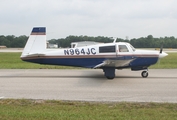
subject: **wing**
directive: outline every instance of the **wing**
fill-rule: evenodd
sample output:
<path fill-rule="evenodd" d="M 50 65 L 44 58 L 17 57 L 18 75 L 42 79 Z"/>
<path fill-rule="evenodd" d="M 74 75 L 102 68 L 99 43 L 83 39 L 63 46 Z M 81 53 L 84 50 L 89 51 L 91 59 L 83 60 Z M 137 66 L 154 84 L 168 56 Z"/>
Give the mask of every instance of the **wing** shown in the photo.
<path fill-rule="evenodd" d="M 106 60 L 102 62 L 102 63 L 95 66 L 94 69 L 104 67 L 122 67 L 127 66 L 131 63 L 130 62 L 134 60 L 135 59 L 130 59 L 128 60 Z"/>

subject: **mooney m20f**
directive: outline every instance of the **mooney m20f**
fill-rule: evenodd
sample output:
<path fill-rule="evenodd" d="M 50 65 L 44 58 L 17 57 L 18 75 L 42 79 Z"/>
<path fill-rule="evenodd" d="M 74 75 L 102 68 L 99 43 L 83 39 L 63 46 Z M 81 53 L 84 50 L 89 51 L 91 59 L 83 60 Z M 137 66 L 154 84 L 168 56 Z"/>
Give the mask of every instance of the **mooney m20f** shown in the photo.
<path fill-rule="evenodd" d="M 46 28 L 44 27 L 34 27 L 29 37 L 25 47 L 20 58 L 24 61 L 42 64 L 57 65 L 72 66 L 90 68 L 99 69 L 103 69 L 105 77 L 109 79 L 113 79 L 115 76 L 115 69 L 131 68 L 131 70 L 135 71 L 139 70 L 143 70 L 141 75 L 145 78 L 148 76 L 148 67 L 154 64 L 159 60 L 157 59 L 162 58 L 168 55 L 164 52 L 162 52 L 162 48 L 161 47 L 160 51 L 141 50 L 136 50 L 131 44 L 123 42 L 117 42 L 101 44 L 92 45 L 72 48 L 54 49 L 55 50 L 47 49 L 46 46 Z"/>

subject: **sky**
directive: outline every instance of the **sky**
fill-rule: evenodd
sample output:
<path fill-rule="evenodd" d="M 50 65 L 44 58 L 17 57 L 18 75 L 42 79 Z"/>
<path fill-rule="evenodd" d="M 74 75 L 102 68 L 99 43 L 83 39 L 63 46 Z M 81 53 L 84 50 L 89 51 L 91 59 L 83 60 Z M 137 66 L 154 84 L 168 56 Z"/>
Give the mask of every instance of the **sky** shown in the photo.
<path fill-rule="evenodd" d="M 158 38 L 168 36 L 168 37 L 173 36 L 177 39 L 177 0 L 0 0 L 0 35 L 13 35 L 17 36 L 24 35 L 30 36 L 29 35 L 33 27 L 46 27 L 47 31 L 47 39 L 55 39 L 64 38 L 70 35 L 80 36 L 81 35 L 92 36 L 96 37 L 99 36 L 119 38 L 125 39 L 126 38 L 130 39 L 144 37 L 151 35 Z"/>

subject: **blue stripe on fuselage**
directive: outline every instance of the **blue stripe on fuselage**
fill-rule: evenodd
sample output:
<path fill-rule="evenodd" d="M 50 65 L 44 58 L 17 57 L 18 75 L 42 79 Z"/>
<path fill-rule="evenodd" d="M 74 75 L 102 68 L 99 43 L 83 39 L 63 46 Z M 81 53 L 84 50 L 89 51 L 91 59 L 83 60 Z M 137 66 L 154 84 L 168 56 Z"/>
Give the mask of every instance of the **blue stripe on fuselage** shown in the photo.
<path fill-rule="evenodd" d="M 127 56 L 129 57 L 124 56 L 123 57 L 107 58 L 44 58 L 28 59 L 24 59 L 24 61 L 32 62 L 34 63 L 45 64 L 56 65 L 73 66 L 81 67 L 92 68 L 106 60 L 125 60 L 123 59 L 127 60 L 131 60 L 132 58 L 133 57 Z M 130 62 L 129 66 L 125 66 L 127 67 L 131 67 L 144 66 L 149 66 L 156 63 L 158 61 L 158 57 L 136 57 L 138 58 L 134 58 L 135 59 L 131 62 Z"/>
<path fill-rule="evenodd" d="M 33 59 L 25 60 L 25 61 L 37 63 L 43 64 L 58 65 L 71 66 L 82 67 L 91 68 L 101 63 L 106 59 L 104 58 L 68 58 L 70 59 L 66 58 L 41 58 L 37 59 Z"/>

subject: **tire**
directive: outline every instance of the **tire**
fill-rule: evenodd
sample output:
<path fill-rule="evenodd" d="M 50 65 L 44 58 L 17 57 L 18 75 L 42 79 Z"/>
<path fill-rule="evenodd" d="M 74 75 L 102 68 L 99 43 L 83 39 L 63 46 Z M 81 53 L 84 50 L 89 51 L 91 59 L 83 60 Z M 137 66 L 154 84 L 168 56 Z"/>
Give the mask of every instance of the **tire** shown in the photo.
<path fill-rule="evenodd" d="M 114 77 L 106 76 L 106 78 L 111 80 L 115 78 Z"/>
<path fill-rule="evenodd" d="M 143 78 L 147 78 L 148 76 L 148 72 L 147 71 L 143 71 L 141 74 L 141 75 Z"/>

